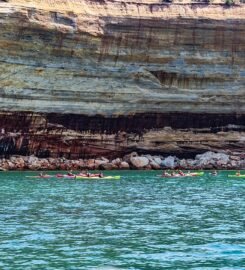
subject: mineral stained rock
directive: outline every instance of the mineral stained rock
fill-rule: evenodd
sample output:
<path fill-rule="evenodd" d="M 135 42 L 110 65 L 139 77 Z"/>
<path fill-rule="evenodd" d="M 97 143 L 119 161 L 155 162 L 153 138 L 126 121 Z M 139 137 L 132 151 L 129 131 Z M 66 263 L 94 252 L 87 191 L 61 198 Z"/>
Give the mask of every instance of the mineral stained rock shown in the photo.
<path fill-rule="evenodd" d="M 239 2 L 231 7 L 215 2 L 209 4 L 180 2 L 168 3 L 158 0 L 134 0 L 130 1 L 106 0 L 10 0 L 0 2 L 0 155 L 10 155 L 15 154 L 28 155 L 33 154 L 40 157 L 93 158 L 100 156 L 118 157 L 135 150 L 139 153 L 163 154 L 191 157 L 209 150 L 217 152 L 238 153 L 244 151 L 245 133 L 245 4 Z"/>

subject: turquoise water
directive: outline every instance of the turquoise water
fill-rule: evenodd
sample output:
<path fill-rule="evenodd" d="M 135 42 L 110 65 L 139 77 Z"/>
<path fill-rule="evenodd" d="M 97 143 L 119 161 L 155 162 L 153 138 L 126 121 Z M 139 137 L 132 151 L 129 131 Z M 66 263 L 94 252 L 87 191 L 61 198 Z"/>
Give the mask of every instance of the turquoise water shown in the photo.
<path fill-rule="evenodd" d="M 158 172 L 123 171 L 125 172 L 107 172 L 106 174 L 122 175 L 121 180 L 91 180 L 79 181 L 71 180 L 31 179 L 24 177 L 35 173 L 0 173 L 0 269 L 75 269 L 111 269 L 142 269 L 147 270 L 170 269 L 245 269 L 245 179 L 227 179 L 228 172 L 221 172 L 218 177 L 212 177 L 207 174 L 200 178 L 162 179 L 156 176 Z"/>

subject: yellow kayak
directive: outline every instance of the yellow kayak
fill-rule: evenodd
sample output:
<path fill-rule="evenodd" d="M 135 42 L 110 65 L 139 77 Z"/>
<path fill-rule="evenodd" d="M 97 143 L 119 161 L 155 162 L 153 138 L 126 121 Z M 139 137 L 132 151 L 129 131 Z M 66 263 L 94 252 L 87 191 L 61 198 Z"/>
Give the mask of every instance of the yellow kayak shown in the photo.
<path fill-rule="evenodd" d="M 245 178 L 245 175 L 228 175 L 229 178 Z"/>

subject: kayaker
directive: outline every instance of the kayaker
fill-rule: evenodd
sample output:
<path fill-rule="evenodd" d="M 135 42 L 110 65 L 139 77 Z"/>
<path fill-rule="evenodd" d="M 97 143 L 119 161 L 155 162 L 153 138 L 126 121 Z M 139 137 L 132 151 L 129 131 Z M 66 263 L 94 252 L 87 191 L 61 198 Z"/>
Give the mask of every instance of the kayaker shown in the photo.
<path fill-rule="evenodd" d="M 186 175 L 182 172 L 184 171 L 179 170 L 178 173 L 179 175 L 184 176 Z"/>
<path fill-rule="evenodd" d="M 100 172 L 99 175 L 100 178 L 103 178 L 104 176 L 102 172 Z"/>
<path fill-rule="evenodd" d="M 240 176 L 241 175 L 240 170 L 236 172 L 236 176 Z"/>
<path fill-rule="evenodd" d="M 165 171 L 164 170 L 161 176 L 164 177 L 170 177 L 171 175 L 171 174 Z"/>
<path fill-rule="evenodd" d="M 174 172 L 170 172 L 171 177 L 172 176 L 176 176 L 176 173 Z"/>
<path fill-rule="evenodd" d="M 82 171 L 77 175 L 85 177 L 87 176 L 87 171 L 83 172 L 85 171 Z"/>
<path fill-rule="evenodd" d="M 40 172 L 39 175 L 40 178 L 44 178 L 48 176 L 46 173 Z"/>
<path fill-rule="evenodd" d="M 73 171 L 71 170 L 66 174 L 69 176 L 74 176 Z"/>
<path fill-rule="evenodd" d="M 217 171 L 215 169 L 211 174 L 211 175 L 216 176 L 217 176 Z"/>

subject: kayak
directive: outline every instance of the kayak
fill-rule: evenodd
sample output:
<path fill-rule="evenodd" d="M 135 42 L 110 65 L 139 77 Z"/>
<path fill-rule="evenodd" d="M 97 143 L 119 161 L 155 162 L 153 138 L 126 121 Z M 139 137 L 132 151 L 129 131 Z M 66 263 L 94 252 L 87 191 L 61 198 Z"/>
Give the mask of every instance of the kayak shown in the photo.
<path fill-rule="evenodd" d="M 94 176 L 89 177 L 81 176 L 76 176 L 75 179 L 81 180 L 85 179 L 84 180 L 96 179 L 95 180 L 112 179 L 119 180 L 120 178 L 120 176 L 106 176 L 102 177 Z"/>
<path fill-rule="evenodd" d="M 204 172 L 192 172 L 194 173 L 186 174 L 188 176 L 203 176 L 204 174 Z"/>
<path fill-rule="evenodd" d="M 187 173 L 184 175 L 180 175 L 180 174 L 165 176 L 161 175 L 161 177 L 166 178 L 179 178 L 188 177 L 192 177 L 203 176 L 204 174 L 204 172 L 194 172 L 192 173 L 188 173 L 187 175 Z"/>
<path fill-rule="evenodd" d="M 171 175 L 167 176 L 161 176 L 159 177 L 166 178 L 182 178 L 187 176 L 175 175 L 173 176 Z"/>
<path fill-rule="evenodd" d="M 49 175 L 46 175 L 42 176 L 25 176 L 28 178 L 33 178 L 46 179 L 54 177 L 50 175 Z"/>
<path fill-rule="evenodd" d="M 229 178 L 245 178 L 245 175 L 228 175 Z"/>
<path fill-rule="evenodd" d="M 68 175 L 64 174 L 66 175 L 58 174 L 57 173 L 56 178 L 64 178 L 75 179 L 76 175 Z"/>

